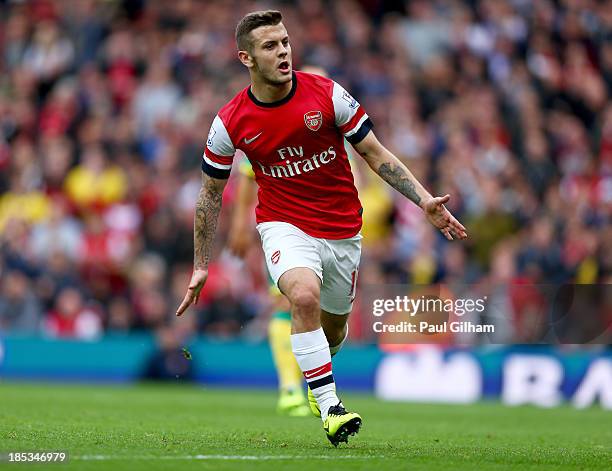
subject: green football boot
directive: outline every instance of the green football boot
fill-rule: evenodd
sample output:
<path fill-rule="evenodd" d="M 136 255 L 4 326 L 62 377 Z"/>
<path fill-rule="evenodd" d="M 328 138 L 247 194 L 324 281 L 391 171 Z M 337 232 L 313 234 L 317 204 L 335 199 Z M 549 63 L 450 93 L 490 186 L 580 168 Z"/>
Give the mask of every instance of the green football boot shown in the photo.
<path fill-rule="evenodd" d="M 315 397 L 310 388 L 308 388 L 308 391 L 307 396 L 310 409 L 310 410 L 315 417 L 321 417 L 321 412 L 318 404 Z"/>
<path fill-rule="evenodd" d="M 323 423 L 323 427 L 330 442 L 337 447 L 340 442 L 348 443 L 348 437 L 354 435 L 359 432 L 362 424 L 362 419 L 359 414 L 352 412 L 347 412 L 340 402 L 338 405 L 330 407 L 326 418 Z"/>
<path fill-rule="evenodd" d="M 277 405 L 277 411 L 279 414 L 294 417 L 301 417 L 308 416 L 310 412 L 302 391 L 298 390 L 287 390 L 280 393 Z"/>

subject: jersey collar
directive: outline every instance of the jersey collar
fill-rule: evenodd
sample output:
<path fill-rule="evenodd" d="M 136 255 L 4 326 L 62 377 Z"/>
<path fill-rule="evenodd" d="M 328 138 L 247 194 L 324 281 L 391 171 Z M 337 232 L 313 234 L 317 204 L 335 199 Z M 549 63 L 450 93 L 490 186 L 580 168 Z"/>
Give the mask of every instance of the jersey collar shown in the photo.
<path fill-rule="evenodd" d="M 269 108 L 272 107 L 277 107 L 284 104 L 290 100 L 294 95 L 296 91 L 297 87 L 297 76 L 294 70 L 292 73 L 292 86 L 290 92 L 283 98 L 277 101 L 271 102 L 262 102 L 257 99 L 252 92 L 250 86 L 248 87 L 247 92 L 249 97 L 256 105 Z"/>

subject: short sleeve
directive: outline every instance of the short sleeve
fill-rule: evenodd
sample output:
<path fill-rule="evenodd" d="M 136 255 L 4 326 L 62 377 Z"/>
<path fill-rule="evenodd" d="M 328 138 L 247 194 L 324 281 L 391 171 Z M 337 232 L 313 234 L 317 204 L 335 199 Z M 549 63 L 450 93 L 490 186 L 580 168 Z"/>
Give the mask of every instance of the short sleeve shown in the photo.
<path fill-rule="evenodd" d="M 335 123 L 346 139 L 352 144 L 358 144 L 374 126 L 362 106 L 341 86 L 334 81 L 333 86 L 332 98 L 335 115 Z"/>
<path fill-rule="evenodd" d="M 235 149 L 223 122 L 217 115 L 213 121 L 208 136 L 202 162 L 202 171 L 213 178 L 226 179 L 229 177 L 235 152 Z"/>

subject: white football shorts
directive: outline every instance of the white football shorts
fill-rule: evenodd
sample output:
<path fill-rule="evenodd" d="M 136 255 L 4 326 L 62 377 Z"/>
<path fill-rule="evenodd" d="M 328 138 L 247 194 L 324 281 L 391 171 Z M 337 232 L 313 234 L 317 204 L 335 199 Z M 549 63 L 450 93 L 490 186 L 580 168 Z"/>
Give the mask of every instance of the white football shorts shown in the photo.
<path fill-rule="evenodd" d="M 312 269 L 321 280 L 320 304 L 322 309 L 330 313 L 341 315 L 350 313 L 354 301 L 361 251 L 361 241 L 362 237 L 360 233 L 348 239 L 331 240 L 312 237 L 293 225 L 285 222 L 265 222 L 257 225 L 257 229 L 260 235 L 268 269 L 271 276 L 277 286 L 281 276 L 287 271 L 294 268 L 303 267 Z"/>

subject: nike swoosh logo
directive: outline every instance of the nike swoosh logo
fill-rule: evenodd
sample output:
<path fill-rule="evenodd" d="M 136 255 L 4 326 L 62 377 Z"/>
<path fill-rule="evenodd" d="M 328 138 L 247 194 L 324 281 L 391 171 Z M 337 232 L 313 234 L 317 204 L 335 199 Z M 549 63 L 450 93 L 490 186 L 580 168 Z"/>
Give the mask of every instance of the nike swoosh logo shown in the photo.
<path fill-rule="evenodd" d="M 319 373 L 325 369 L 325 367 L 321 367 L 323 368 L 320 368 L 310 374 L 304 373 L 305 378 L 310 378 L 317 375 Z"/>
<path fill-rule="evenodd" d="M 263 132 L 263 131 L 261 132 L 252 138 L 250 139 L 244 138 L 244 142 L 245 144 L 249 144 L 258 138 Z"/>

